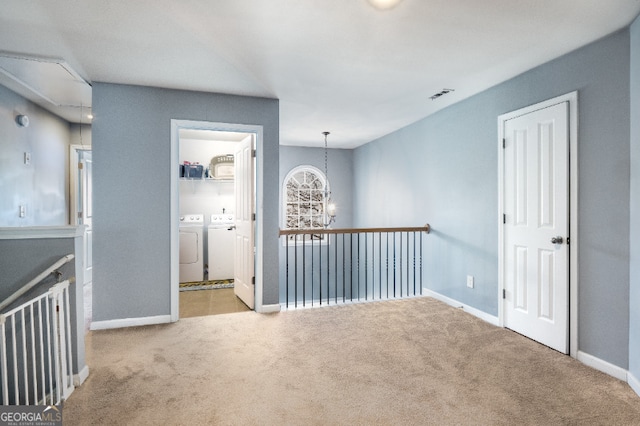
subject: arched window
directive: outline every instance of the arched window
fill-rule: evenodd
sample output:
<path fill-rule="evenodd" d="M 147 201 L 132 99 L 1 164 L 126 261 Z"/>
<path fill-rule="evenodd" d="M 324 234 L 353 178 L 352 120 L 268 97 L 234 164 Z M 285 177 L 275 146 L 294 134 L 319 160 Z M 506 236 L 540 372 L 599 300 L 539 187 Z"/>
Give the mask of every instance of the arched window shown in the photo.
<path fill-rule="evenodd" d="M 283 225 L 284 229 L 323 229 L 327 219 L 325 213 L 326 209 L 325 188 L 325 182 L 328 190 L 328 183 L 324 174 L 318 168 L 308 165 L 303 165 L 294 168 L 287 175 L 284 181 L 283 188 Z M 321 239 L 323 235 L 314 235 L 313 239 L 317 238 Z"/>

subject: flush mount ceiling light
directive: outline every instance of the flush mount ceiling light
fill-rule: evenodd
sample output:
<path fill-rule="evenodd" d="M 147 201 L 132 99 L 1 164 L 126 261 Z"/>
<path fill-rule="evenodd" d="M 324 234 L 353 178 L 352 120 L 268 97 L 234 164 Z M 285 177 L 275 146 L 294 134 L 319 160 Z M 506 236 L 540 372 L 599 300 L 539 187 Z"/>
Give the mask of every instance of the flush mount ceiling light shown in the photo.
<path fill-rule="evenodd" d="M 375 8 L 379 10 L 386 10 L 391 9 L 401 2 L 403 0 L 368 0 L 369 3 Z"/>

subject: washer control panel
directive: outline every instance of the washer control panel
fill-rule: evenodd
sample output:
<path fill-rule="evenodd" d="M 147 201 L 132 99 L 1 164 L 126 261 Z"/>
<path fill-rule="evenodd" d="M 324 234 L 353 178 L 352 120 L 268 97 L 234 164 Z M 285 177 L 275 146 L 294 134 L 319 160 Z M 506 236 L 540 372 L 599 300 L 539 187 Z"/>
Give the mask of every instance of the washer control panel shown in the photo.
<path fill-rule="evenodd" d="M 204 222 L 204 215 L 202 214 L 189 214 L 185 215 L 181 215 L 180 218 L 180 223 L 201 224 L 205 223 Z"/>
<path fill-rule="evenodd" d="M 210 224 L 213 225 L 233 225 L 234 223 L 234 215 L 225 213 L 226 214 L 212 214 Z"/>

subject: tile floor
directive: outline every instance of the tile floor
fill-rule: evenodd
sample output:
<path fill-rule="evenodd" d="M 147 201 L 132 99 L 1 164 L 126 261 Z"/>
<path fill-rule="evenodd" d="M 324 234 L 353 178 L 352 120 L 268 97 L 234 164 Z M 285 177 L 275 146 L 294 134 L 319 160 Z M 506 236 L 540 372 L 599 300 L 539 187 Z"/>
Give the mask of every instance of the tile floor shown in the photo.
<path fill-rule="evenodd" d="M 211 315 L 231 313 L 248 311 L 250 310 L 240 299 L 235 296 L 233 288 L 224 288 L 222 289 L 183 291 L 179 293 L 179 314 L 180 318 L 184 318 Z"/>
<path fill-rule="evenodd" d="M 251 310 L 239 299 L 235 296 L 233 288 L 224 288 L 222 289 L 185 291 L 179 293 L 179 317 L 183 318 L 212 315 L 249 311 Z M 84 305 L 84 324 L 85 332 L 89 332 L 92 318 L 92 284 L 84 285 L 83 291 Z"/>

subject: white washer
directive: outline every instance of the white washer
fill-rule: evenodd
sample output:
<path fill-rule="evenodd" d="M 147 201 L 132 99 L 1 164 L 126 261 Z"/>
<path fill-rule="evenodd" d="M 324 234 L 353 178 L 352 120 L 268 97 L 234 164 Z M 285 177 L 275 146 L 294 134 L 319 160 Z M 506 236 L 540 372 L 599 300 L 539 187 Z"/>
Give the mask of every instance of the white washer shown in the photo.
<path fill-rule="evenodd" d="M 208 268 L 210 280 L 219 280 L 234 279 L 234 274 L 235 233 L 234 214 L 213 214 L 208 229 Z"/>
<path fill-rule="evenodd" d="M 189 214 L 180 216 L 179 233 L 179 242 L 180 246 L 179 251 L 179 282 L 184 282 L 203 281 L 204 277 L 203 252 L 204 214 Z"/>

